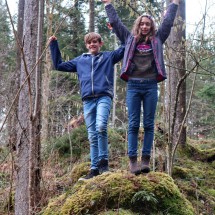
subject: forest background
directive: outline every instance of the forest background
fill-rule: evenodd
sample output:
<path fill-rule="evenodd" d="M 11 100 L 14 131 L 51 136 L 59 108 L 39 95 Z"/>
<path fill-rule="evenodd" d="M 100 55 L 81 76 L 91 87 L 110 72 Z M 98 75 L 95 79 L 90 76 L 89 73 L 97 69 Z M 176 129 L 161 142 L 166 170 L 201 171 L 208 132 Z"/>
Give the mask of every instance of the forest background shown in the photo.
<path fill-rule="evenodd" d="M 57 36 L 64 60 L 72 59 L 86 51 L 83 38 L 88 31 L 98 31 L 102 36 L 105 44 L 102 50 L 112 50 L 118 45 L 118 41 L 107 27 L 107 20 L 103 4 L 99 1 L 65 1 L 61 0 L 53 1 L 19 0 L 17 7 L 10 16 L 6 1 L 0 0 L 0 119 L 1 131 L 0 135 L 1 155 L 1 166 L 6 161 L 12 165 L 12 172 L 16 172 L 16 178 L 13 173 L 9 174 L 10 184 L 16 181 L 15 206 L 17 210 L 31 211 L 35 209 L 41 177 L 41 162 L 47 154 L 54 152 L 58 139 L 71 133 L 71 128 L 82 114 L 82 104 L 76 74 L 53 71 L 48 44 L 48 39 L 53 33 Z M 166 148 L 167 165 L 166 172 L 172 176 L 175 153 L 179 145 L 186 145 L 187 139 L 215 139 L 215 133 L 215 70 L 214 45 L 215 41 L 214 12 L 215 0 L 201 1 L 202 6 L 198 11 L 196 5 L 190 5 L 191 1 L 182 0 L 180 5 L 178 14 L 170 36 L 165 46 L 165 60 L 168 73 L 168 81 L 159 84 L 159 101 L 157 111 L 156 128 L 168 136 Z M 118 0 L 114 3 L 123 22 L 130 28 L 138 15 L 145 12 L 152 14 L 158 25 L 169 1 L 124 1 Z M 121 63 L 115 66 L 116 73 L 115 97 L 111 114 L 109 127 L 125 132 L 127 128 L 127 111 L 125 103 L 126 84 L 119 77 Z M 75 160 L 73 147 L 70 140 L 69 151 L 71 165 Z M 28 203 L 22 204 L 18 200 L 23 198 L 23 194 L 29 193 L 24 197 Z M 194 19 L 186 20 L 186 16 Z M 123 150 L 126 151 L 126 143 Z"/>

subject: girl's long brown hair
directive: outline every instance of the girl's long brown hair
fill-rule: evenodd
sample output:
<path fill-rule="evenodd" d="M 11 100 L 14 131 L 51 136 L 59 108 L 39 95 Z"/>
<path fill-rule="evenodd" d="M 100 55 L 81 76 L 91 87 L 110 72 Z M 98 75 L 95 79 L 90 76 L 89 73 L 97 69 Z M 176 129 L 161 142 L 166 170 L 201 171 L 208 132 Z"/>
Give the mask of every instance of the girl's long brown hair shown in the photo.
<path fill-rule="evenodd" d="M 132 31 L 133 35 L 136 37 L 137 41 L 137 42 L 141 41 L 148 42 L 146 41 L 151 40 L 152 37 L 155 36 L 156 30 L 156 26 L 154 21 L 150 15 L 144 15 L 140 16 L 135 20 Z M 144 17 L 148 18 L 151 22 L 151 27 L 149 35 L 146 36 L 146 37 L 141 34 L 140 25 L 141 21 L 143 17 Z"/>

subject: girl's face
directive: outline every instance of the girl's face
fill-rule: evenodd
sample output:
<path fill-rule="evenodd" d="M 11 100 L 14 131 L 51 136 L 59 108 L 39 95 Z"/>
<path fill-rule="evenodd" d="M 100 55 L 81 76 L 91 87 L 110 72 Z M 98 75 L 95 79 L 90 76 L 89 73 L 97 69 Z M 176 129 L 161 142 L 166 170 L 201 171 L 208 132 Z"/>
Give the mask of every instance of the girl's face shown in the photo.
<path fill-rule="evenodd" d="M 87 42 L 86 45 L 87 50 L 88 48 L 89 53 L 94 54 L 94 55 L 98 53 L 99 52 L 101 47 L 103 44 L 103 42 L 99 42 L 97 39 L 93 39 L 93 40 Z"/>
<path fill-rule="evenodd" d="M 146 17 L 142 17 L 141 21 L 140 22 L 139 27 L 143 36 L 146 36 L 150 33 L 152 24 L 150 19 Z"/>

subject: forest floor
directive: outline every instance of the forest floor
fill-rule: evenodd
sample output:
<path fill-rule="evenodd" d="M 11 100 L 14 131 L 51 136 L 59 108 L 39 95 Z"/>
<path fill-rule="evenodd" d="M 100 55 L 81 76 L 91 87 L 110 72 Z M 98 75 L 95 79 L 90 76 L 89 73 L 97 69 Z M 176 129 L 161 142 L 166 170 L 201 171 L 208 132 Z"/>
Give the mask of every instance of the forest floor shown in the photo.
<path fill-rule="evenodd" d="M 193 205 L 197 215 L 211 215 L 215 214 L 215 144 L 215 140 L 211 139 L 205 139 L 201 140 L 188 140 L 186 146 L 178 148 L 175 159 L 172 178 L 179 189 Z M 46 206 L 51 198 L 58 196 L 67 191 L 69 186 L 71 186 L 70 174 L 74 165 L 78 163 L 89 162 L 89 149 L 86 131 L 83 131 L 83 128 L 79 128 L 69 137 L 66 135 L 55 140 L 51 140 L 52 144 L 51 147 L 46 148 L 42 154 L 42 164 L 41 199 L 41 210 Z M 11 160 L 11 153 L 9 153 L 7 148 L 2 147 L 1 149 L 0 166 L 0 215 L 13 214 L 14 196 L 15 191 L 13 167 Z M 124 131 L 119 131 L 111 130 L 109 133 L 110 168 L 114 171 L 119 170 L 128 170 L 128 159 L 126 155 L 126 137 Z M 165 172 L 165 163 L 166 157 L 164 148 L 166 144 L 159 142 L 155 151 L 156 155 L 154 165 L 154 171 Z M 71 143 L 68 139 L 73 140 L 73 145 L 72 156 L 70 151 Z"/>

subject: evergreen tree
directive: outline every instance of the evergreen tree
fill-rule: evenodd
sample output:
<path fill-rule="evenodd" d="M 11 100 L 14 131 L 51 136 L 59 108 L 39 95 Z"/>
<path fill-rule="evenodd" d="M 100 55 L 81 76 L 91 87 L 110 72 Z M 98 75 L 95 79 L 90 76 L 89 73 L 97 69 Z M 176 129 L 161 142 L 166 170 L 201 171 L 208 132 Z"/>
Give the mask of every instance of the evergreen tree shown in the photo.
<path fill-rule="evenodd" d="M 11 86 L 10 84 L 13 78 L 15 70 L 16 63 L 14 63 L 15 59 L 15 49 L 13 37 L 10 26 L 10 22 L 6 6 L 4 3 L 4 1 L 0 0 L 0 123 L 5 117 L 14 95 L 10 95 L 9 91 L 10 93 Z M 4 144 L 7 143 L 8 135 L 6 138 L 6 136 L 2 139 L 1 137 L 0 139 L 3 140 Z M 3 134 L 1 133 L 1 135 L 5 135 Z"/>

